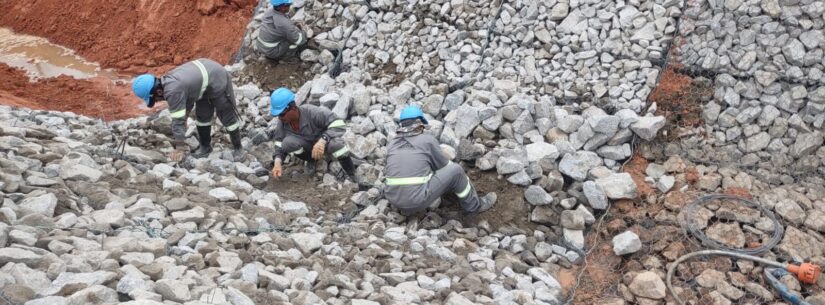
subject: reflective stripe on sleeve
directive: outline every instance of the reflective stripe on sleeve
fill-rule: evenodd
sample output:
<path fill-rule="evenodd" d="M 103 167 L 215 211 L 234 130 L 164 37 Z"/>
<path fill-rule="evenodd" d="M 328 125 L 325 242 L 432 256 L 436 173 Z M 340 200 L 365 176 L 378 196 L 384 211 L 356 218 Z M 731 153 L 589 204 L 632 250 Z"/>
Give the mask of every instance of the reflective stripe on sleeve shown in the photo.
<path fill-rule="evenodd" d="M 176 119 L 182 118 L 186 116 L 186 110 L 184 109 L 183 109 L 173 112 L 170 113 L 171 118 Z"/>
<path fill-rule="evenodd" d="M 211 121 L 209 122 L 204 122 L 196 121 L 196 126 L 210 126 L 212 125 Z"/>
<path fill-rule="evenodd" d="M 327 127 L 330 128 L 342 128 L 346 126 L 346 124 L 344 121 L 344 120 L 339 119 L 334 121 Z"/>
<path fill-rule="evenodd" d="M 389 177 L 384 179 L 387 186 L 393 186 L 414 185 L 418 185 L 427 183 L 431 179 L 432 175 L 432 174 L 422 177 L 415 177 L 395 178 Z"/>
<path fill-rule="evenodd" d="M 299 34 L 299 37 L 295 43 L 296 44 L 290 45 L 289 49 L 294 49 L 296 48 L 302 44 L 304 40 L 304 38 L 303 34 Z"/>
<path fill-rule="evenodd" d="M 469 179 L 468 180 L 467 185 L 464 190 L 463 189 L 460 193 L 456 193 L 457 196 L 462 199 L 468 196 L 470 192 L 472 187 L 471 186 Z"/>
<path fill-rule="evenodd" d="M 305 151 L 303 150 L 305 149 L 301 148 L 295 151 L 291 152 L 291 154 L 296 155 L 302 154 Z"/>
<path fill-rule="evenodd" d="M 274 144 L 276 147 L 282 147 L 282 142 L 280 141 L 275 141 Z"/>

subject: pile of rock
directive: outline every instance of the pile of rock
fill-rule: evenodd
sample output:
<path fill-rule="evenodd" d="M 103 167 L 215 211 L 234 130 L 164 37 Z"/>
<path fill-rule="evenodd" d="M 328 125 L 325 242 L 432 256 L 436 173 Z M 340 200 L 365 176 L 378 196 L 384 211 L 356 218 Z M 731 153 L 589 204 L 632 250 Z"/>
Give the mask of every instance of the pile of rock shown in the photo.
<path fill-rule="evenodd" d="M 548 227 L 529 232 L 517 228 L 493 229 L 485 221 L 475 227 L 466 227 L 454 220 L 447 221 L 434 214 L 421 222 L 404 223 L 383 200 L 362 211 L 350 224 L 335 223 L 334 216 L 253 186 L 268 178 L 255 175 L 256 150 L 267 150 L 266 145 L 250 146 L 251 154 L 240 161 L 222 153 L 229 143 L 219 142 L 214 155 L 182 167 L 168 162 L 162 153 L 170 151 L 170 137 L 151 128 L 159 122 L 144 118 L 108 123 L 71 114 L 1 108 L 0 115 L 0 244 L 0 294 L 16 304 L 97 304 L 122 302 L 128 304 L 254 304 L 264 302 L 299 304 L 405 304 L 444 300 L 445 304 L 497 303 L 510 304 L 527 300 L 537 304 L 558 304 L 565 296 L 554 274 L 577 259 L 576 252 L 551 243 Z M 122 160 L 112 150 L 116 139 L 132 132 Z"/>

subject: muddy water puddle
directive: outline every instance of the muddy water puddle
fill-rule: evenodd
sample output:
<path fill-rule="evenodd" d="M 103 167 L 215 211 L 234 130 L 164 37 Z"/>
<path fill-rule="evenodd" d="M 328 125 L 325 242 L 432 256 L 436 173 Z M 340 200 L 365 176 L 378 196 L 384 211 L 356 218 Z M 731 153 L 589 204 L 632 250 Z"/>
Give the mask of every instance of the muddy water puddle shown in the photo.
<path fill-rule="evenodd" d="M 51 43 L 45 38 L 18 33 L 6 28 L 0 28 L 0 62 L 18 69 L 24 70 L 31 79 L 49 78 L 61 75 L 67 75 L 79 79 L 85 79 L 95 77 L 106 77 L 114 80 L 120 78 L 114 71 L 102 69 L 97 63 L 88 61 L 78 55 L 72 50 L 62 46 Z"/>

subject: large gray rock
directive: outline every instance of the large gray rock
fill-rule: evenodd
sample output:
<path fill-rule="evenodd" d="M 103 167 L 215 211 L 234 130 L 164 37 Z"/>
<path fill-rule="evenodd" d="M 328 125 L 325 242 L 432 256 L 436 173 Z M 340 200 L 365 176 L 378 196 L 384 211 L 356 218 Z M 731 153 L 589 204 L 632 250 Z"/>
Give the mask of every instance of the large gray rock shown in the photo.
<path fill-rule="evenodd" d="M 666 295 L 666 287 L 662 279 L 655 273 L 651 271 L 646 271 L 648 272 L 639 273 L 632 281 L 628 287 L 631 293 L 637 296 L 645 298 L 658 300 L 660 299 L 664 299 Z"/>
<path fill-rule="evenodd" d="M 525 146 L 525 149 L 527 153 L 527 158 L 529 162 L 537 162 L 545 157 L 554 161 L 559 156 L 559 152 L 557 148 L 552 144 L 544 142 L 538 142 L 536 143 L 532 143 Z"/>
<path fill-rule="evenodd" d="M 155 287 L 155 291 L 159 294 L 166 300 L 176 302 L 186 302 L 191 300 L 192 296 L 188 285 L 181 281 L 168 279 L 163 279 L 156 282 Z"/>
<path fill-rule="evenodd" d="M 238 200 L 238 198 L 236 194 L 232 191 L 228 189 L 223 187 L 218 187 L 220 188 L 216 188 L 209 191 L 209 195 L 214 198 L 218 199 L 220 201 L 227 201 Z"/>
<path fill-rule="evenodd" d="M 35 267 L 38 262 L 42 259 L 42 255 L 40 255 L 28 250 L 17 248 L 5 247 L 7 248 L 0 248 L 0 266 L 4 265 L 8 263 L 21 263 L 26 265 L 30 267 Z"/>
<path fill-rule="evenodd" d="M 652 117 L 639 117 L 637 121 L 630 125 L 631 130 L 640 137 L 644 139 L 649 141 L 654 139 L 659 130 L 665 125 L 666 119 L 662 116 L 654 116 Z"/>
<path fill-rule="evenodd" d="M 39 196 L 30 197 L 23 199 L 19 205 L 21 217 L 26 215 L 33 214 L 43 215 L 49 217 L 54 217 L 54 211 L 57 205 L 58 201 L 57 197 L 51 193 L 47 193 Z"/>
<path fill-rule="evenodd" d="M 588 172 L 592 169 L 603 164 L 603 161 L 596 153 L 587 151 L 579 151 L 574 154 L 568 154 L 563 157 L 559 165 L 559 171 L 568 176 L 578 181 L 584 181 L 587 177 Z"/>
<path fill-rule="evenodd" d="M 796 139 L 794 143 L 790 148 L 791 156 L 798 158 L 808 155 L 812 153 L 817 149 L 822 146 L 825 141 L 825 138 L 821 132 L 817 131 L 816 132 L 799 134 Z"/>
<path fill-rule="evenodd" d="M 634 253 L 640 250 L 642 246 L 641 240 L 639 238 L 633 231 L 627 231 L 623 233 L 615 236 L 612 240 L 613 246 L 613 250 L 615 254 L 620 256 L 622 255 Z"/>
<path fill-rule="evenodd" d="M 53 295 L 64 292 L 64 290 L 75 290 L 96 285 L 104 285 L 114 280 L 117 276 L 117 274 L 113 272 L 103 271 L 94 271 L 96 272 L 83 273 L 63 272 L 54 280 L 48 288 L 39 294 L 46 296 Z"/>
<path fill-rule="evenodd" d="M 296 247 L 298 247 L 305 255 L 309 255 L 319 248 L 323 245 L 323 241 L 327 234 L 321 233 L 293 233 L 289 235 L 293 241 Z"/>
<path fill-rule="evenodd" d="M 545 191 L 541 186 L 531 185 L 525 190 L 524 194 L 525 198 L 530 204 L 535 205 L 547 205 L 553 202 L 553 197 Z"/>
<path fill-rule="evenodd" d="M 456 120 L 454 130 L 456 136 L 460 139 L 465 138 L 470 135 L 473 131 L 481 122 L 479 115 L 479 110 L 476 108 L 465 104 L 460 106 L 459 108 L 455 110 Z"/>
<path fill-rule="evenodd" d="M 629 173 L 615 173 L 606 177 L 597 179 L 595 182 L 603 189 L 608 198 L 613 199 L 633 199 L 637 197 L 637 187 Z"/>
<path fill-rule="evenodd" d="M 602 210 L 607 208 L 608 204 L 608 199 L 607 195 L 604 190 L 600 185 L 593 181 L 587 181 L 583 183 L 583 192 L 589 203 L 591 208 L 596 209 Z"/>
<path fill-rule="evenodd" d="M 527 160 L 520 154 L 507 154 L 499 157 L 496 162 L 496 169 L 499 174 L 504 175 L 516 173 L 523 170 L 527 165 Z"/>

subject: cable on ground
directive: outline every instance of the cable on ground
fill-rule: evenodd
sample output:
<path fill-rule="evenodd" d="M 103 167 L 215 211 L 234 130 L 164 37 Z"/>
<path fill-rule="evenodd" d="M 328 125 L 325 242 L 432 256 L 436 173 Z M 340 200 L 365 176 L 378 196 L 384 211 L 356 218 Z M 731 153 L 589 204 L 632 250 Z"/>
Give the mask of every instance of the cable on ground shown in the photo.
<path fill-rule="evenodd" d="M 702 245 L 709 248 L 751 255 L 757 255 L 768 251 L 777 245 L 782 239 L 784 232 L 784 228 L 777 217 L 769 210 L 747 199 L 736 196 L 720 194 L 702 196 L 685 207 L 685 220 L 682 225 L 686 232 L 700 240 Z M 701 229 L 697 227 L 693 220 L 697 210 L 699 207 L 716 200 L 722 200 L 733 201 L 751 208 L 758 209 L 763 215 L 771 220 L 774 228 L 773 234 L 769 240 L 758 247 L 745 249 L 736 248 L 732 248 L 711 239 L 707 237 Z"/>

